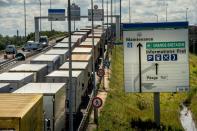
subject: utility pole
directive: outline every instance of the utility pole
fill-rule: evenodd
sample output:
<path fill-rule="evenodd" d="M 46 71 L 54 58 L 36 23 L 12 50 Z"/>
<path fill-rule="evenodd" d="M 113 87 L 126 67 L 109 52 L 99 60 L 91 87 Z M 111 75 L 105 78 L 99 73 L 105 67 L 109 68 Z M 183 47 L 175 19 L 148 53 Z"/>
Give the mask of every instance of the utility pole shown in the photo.
<path fill-rule="evenodd" d="M 68 26 L 69 42 L 69 92 L 70 90 L 69 97 L 69 131 L 73 131 L 73 95 L 72 80 L 72 57 L 71 42 L 71 13 L 70 0 L 68 0 Z"/>
<path fill-rule="evenodd" d="M 25 32 L 25 40 L 26 38 L 26 0 L 24 0 L 24 20 Z"/>

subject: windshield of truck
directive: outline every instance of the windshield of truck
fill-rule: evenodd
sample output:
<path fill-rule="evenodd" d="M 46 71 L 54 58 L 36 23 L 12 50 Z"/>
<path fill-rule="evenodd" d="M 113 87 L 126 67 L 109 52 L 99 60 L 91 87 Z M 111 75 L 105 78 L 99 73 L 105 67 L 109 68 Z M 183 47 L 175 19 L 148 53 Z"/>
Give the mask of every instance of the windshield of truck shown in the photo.
<path fill-rule="evenodd" d="M 41 38 L 40 37 L 39 42 L 47 42 L 47 39 L 45 38 Z"/>

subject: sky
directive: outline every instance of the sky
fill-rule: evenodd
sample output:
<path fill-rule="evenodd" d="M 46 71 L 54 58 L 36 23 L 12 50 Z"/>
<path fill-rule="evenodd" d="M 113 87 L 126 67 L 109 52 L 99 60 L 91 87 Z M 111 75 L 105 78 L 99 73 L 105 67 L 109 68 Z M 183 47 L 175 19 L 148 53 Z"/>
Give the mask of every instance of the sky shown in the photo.
<path fill-rule="evenodd" d="M 186 11 L 188 15 L 188 20 L 190 25 L 197 25 L 197 0 L 130 0 L 130 8 L 131 6 L 130 15 L 131 13 L 130 22 L 156 22 L 158 17 L 159 22 L 166 22 L 166 8 L 167 10 L 167 21 L 186 21 Z M 0 34 L 12 36 L 15 35 L 18 29 L 20 35 L 24 36 L 24 0 L 0 0 Z M 40 0 L 26 0 L 27 24 L 27 34 L 34 31 L 34 17 L 40 15 Z M 73 2 L 81 7 L 81 15 L 87 15 L 88 11 L 91 7 L 91 0 L 71 0 L 71 4 Z M 122 22 L 129 22 L 129 0 L 122 0 Z M 57 22 L 53 22 L 53 29 L 61 31 L 67 31 L 68 24 L 67 21 L 59 21 Z M 67 0 L 51 0 L 52 4 L 52 8 L 56 8 L 56 9 L 60 8 L 67 9 Z M 50 8 L 50 0 L 41 0 L 42 6 L 42 10 L 41 12 L 42 16 L 48 16 L 48 8 Z M 112 0 L 113 4 L 113 11 L 112 9 L 113 14 L 119 15 L 120 0 Z M 87 19 L 82 19 L 76 22 L 76 28 L 83 27 L 87 25 L 92 25 Z M 40 22 L 42 22 L 42 30 L 50 30 L 50 23 L 46 18 Z M 104 11 L 107 15 L 107 2 L 109 3 L 108 8 L 108 14 L 111 14 L 111 0 L 104 0 Z M 101 5 L 102 0 L 93 0 L 94 4 L 97 4 L 99 8 L 102 8 L 102 3 Z M 102 22 L 97 22 L 94 24 L 102 24 Z M 73 23 L 72 21 L 72 28 L 74 28 Z"/>

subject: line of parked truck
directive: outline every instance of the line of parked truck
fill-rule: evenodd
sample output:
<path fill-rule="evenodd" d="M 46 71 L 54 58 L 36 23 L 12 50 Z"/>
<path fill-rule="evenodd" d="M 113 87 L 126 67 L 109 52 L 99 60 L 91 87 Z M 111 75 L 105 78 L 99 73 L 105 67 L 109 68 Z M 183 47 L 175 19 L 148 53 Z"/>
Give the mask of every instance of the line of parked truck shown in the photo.
<path fill-rule="evenodd" d="M 69 119 L 64 115 L 69 113 L 69 94 L 70 92 L 68 86 L 69 79 L 68 46 L 68 38 L 64 38 L 61 42 L 55 44 L 52 49 L 34 58 L 27 64 L 22 64 L 10 69 L 9 71 L 0 74 L 0 130 L 30 131 L 30 130 L 39 131 L 43 130 L 46 131 L 62 131 L 66 129 L 65 124 Z M 102 54 L 102 50 L 104 46 L 105 42 L 108 38 L 110 33 L 110 27 L 104 26 L 104 34 L 102 31 L 102 27 L 97 25 L 94 29 L 94 48 L 92 45 L 92 37 L 91 28 L 88 27 L 82 28 L 71 35 L 72 55 L 72 87 L 74 92 L 73 105 L 73 112 L 74 118 L 77 122 L 81 109 L 81 105 L 85 98 L 89 97 L 88 94 L 92 89 L 92 65 L 96 65 L 99 64 L 99 59 Z M 95 61 L 92 61 L 92 53 L 93 49 L 94 51 Z"/>

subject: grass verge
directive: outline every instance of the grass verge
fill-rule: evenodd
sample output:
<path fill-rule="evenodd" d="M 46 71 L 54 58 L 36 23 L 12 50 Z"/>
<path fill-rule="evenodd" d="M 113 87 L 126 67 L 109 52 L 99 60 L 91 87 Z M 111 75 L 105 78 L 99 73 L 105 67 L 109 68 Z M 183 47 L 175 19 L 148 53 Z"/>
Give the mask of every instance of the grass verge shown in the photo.
<path fill-rule="evenodd" d="M 137 93 L 125 93 L 123 87 L 123 47 L 120 46 L 113 50 L 112 57 L 112 63 L 111 72 L 112 72 L 110 80 L 110 91 L 108 94 L 105 105 L 101 112 L 101 115 L 99 119 L 99 126 L 98 130 L 103 131 L 117 131 L 134 130 L 138 129 L 142 130 L 146 129 L 153 130 L 155 127 L 154 121 L 153 102 L 153 93 L 145 93 L 141 94 Z M 183 130 L 179 119 L 180 105 L 181 102 L 187 101 L 194 115 L 194 117 L 197 121 L 197 97 L 196 93 L 197 77 L 197 57 L 191 54 L 190 61 L 190 81 L 191 89 L 190 93 L 178 93 L 174 94 L 170 93 L 161 93 L 160 98 L 161 119 L 161 123 L 163 130 Z M 144 127 L 144 129 L 141 128 Z"/>

